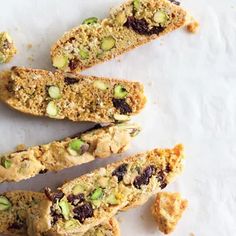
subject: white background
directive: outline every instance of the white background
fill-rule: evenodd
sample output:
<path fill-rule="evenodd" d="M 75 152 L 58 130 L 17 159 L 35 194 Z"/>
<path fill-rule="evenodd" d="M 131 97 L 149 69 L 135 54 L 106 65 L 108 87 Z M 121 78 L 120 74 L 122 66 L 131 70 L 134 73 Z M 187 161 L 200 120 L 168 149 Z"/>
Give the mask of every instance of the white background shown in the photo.
<path fill-rule="evenodd" d="M 126 154 L 133 154 L 137 152 L 157 147 L 171 147 L 177 143 L 182 142 L 186 148 L 186 168 L 184 173 L 175 183 L 167 188 L 171 191 L 180 191 L 189 201 L 189 207 L 173 235 L 178 236 L 234 236 L 236 231 L 236 78 L 236 0 L 185 0 L 181 3 L 200 21 L 201 26 L 199 34 L 189 34 L 184 30 L 180 30 L 122 56 L 117 59 L 83 72 L 87 74 L 116 77 L 139 81 L 145 84 L 148 101 L 146 108 L 140 115 L 134 118 L 143 125 L 143 131 L 135 141 L 132 147 Z M 1 0 L 0 31 L 9 31 L 16 42 L 19 52 L 13 62 L 6 66 L 0 66 L 1 70 L 14 65 L 29 66 L 35 68 L 52 69 L 49 54 L 50 46 L 61 36 L 63 32 L 79 24 L 85 18 L 92 16 L 105 17 L 109 9 L 122 1 L 118 0 L 21 0 Z M 70 135 L 86 128 L 87 124 L 78 124 L 67 121 L 58 121 L 27 116 L 11 110 L 1 103 L 0 108 L 0 153 L 11 151 L 19 144 L 24 143 L 29 146 L 44 143 Z M 77 167 L 55 174 L 51 173 L 18 183 L 0 184 L 0 192 L 16 189 L 41 190 L 44 186 L 55 187 L 59 185 L 66 179 L 70 179 L 113 160 L 112 159 L 95 162 L 81 167 Z M 151 200 L 146 206 L 118 215 L 121 222 L 123 236 L 139 235 L 141 236 L 160 235 L 150 214 Z M 28 49 L 27 44 L 33 44 L 32 49 Z"/>

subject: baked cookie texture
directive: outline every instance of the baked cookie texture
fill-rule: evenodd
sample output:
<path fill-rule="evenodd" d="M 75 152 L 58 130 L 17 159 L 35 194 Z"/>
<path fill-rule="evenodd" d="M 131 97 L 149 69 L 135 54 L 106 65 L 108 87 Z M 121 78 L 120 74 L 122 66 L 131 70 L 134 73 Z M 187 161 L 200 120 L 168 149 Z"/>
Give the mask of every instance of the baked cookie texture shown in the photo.
<path fill-rule="evenodd" d="M 11 37 L 7 32 L 0 32 L 0 64 L 7 63 L 11 61 L 15 54 L 16 54 L 17 50 Z"/>
<path fill-rule="evenodd" d="M 158 225 L 159 230 L 165 234 L 168 234 L 174 231 L 177 224 L 181 218 L 183 213 L 186 209 L 188 205 L 188 201 L 182 198 L 180 194 L 180 193 L 161 192 L 157 194 L 155 202 L 152 208 L 152 213 Z"/>
<path fill-rule="evenodd" d="M 88 18 L 79 26 L 64 34 L 51 48 L 51 54 L 53 65 L 57 68 L 66 72 L 77 72 L 111 59 L 119 55 L 168 33 L 183 26 L 187 25 L 192 18 L 190 16 L 184 9 L 179 6 L 180 3 L 176 1 L 160 0 L 129 0 L 117 8 L 113 9 L 108 17 L 102 20 L 99 20 L 95 17 Z"/>
<path fill-rule="evenodd" d="M 120 210 L 141 205 L 147 201 L 151 196 L 163 189 L 179 175 L 182 170 L 184 157 L 182 145 L 178 145 L 172 149 L 157 149 L 136 155 L 115 163 L 111 164 L 104 168 L 101 168 L 66 183 L 53 194 L 48 188 L 44 189 L 48 200 L 42 202 L 37 208 L 37 212 L 33 214 L 28 214 L 28 223 L 29 227 L 28 234 L 33 236 L 42 235 L 65 235 L 78 233 L 82 234 L 86 232 L 90 229 L 106 221 L 116 214 Z"/>
<path fill-rule="evenodd" d="M 27 149 L 14 152 L 9 154 L 3 155 L 0 158 L 0 182 L 11 181 L 18 181 L 30 178 L 38 174 L 42 174 L 48 171 L 57 171 L 74 166 L 93 161 L 97 158 L 107 158 L 114 154 L 122 153 L 127 150 L 131 142 L 132 138 L 138 134 L 140 130 L 140 126 L 136 124 L 124 123 L 119 124 L 114 124 L 104 127 L 96 128 L 76 135 L 72 138 L 67 138 L 63 140 L 51 142 L 52 143 L 31 147 Z"/>
<path fill-rule="evenodd" d="M 46 116 L 57 119 L 68 119 L 74 121 L 88 121 L 100 123 L 120 122 L 129 120 L 131 116 L 140 112 L 144 107 L 146 102 L 146 98 L 144 94 L 144 88 L 141 83 L 121 80 L 80 75 L 64 74 L 60 72 L 53 73 L 48 71 L 35 69 L 30 69 L 22 67 L 15 67 L 10 71 L 5 71 L 0 74 L 0 99 L 13 108 L 19 111 L 33 115 L 40 116 Z"/>
<path fill-rule="evenodd" d="M 26 223 L 27 215 L 27 211 L 31 211 L 32 215 L 34 210 L 41 201 L 46 199 L 45 194 L 41 193 L 26 191 L 13 191 L 11 192 L 7 192 L 0 195 L 0 233 L 8 235 L 19 236 L 27 236 L 27 221 Z M 89 230 L 84 236 L 120 236 L 120 231 L 118 222 L 115 218 L 111 218 L 109 221 Z M 69 236 L 80 236 L 75 234 Z"/>
<path fill-rule="evenodd" d="M 26 226 L 27 211 L 39 203 L 40 201 L 45 200 L 45 195 L 42 193 L 22 191 L 11 191 L 13 192 L 8 192 L 1 194 L 0 195 L 0 233 L 8 235 L 18 236 L 26 236 L 27 234 L 27 224 Z"/>

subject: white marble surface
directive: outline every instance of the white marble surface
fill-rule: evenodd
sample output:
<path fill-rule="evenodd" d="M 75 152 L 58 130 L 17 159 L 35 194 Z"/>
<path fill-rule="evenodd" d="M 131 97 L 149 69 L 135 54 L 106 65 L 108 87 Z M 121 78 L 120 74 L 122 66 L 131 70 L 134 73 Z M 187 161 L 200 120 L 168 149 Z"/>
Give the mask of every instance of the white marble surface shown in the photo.
<path fill-rule="evenodd" d="M 180 30 L 131 52 L 117 59 L 83 72 L 87 74 L 110 76 L 144 82 L 149 100 L 146 109 L 134 119 L 142 124 L 143 130 L 139 137 L 135 140 L 133 146 L 126 154 L 133 154 L 137 152 L 156 147 L 168 147 L 180 142 L 186 146 L 186 168 L 184 173 L 175 183 L 167 188 L 171 191 L 180 191 L 190 202 L 189 207 L 173 235 L 178 236 L 188 236 L 192 233 L 196 236 L 234 236 L 236 231 L 236 76 L 236 0 L 183 0 L 182 5 L 186 6 L 200 22 L 201 28 L 198 34 L 192 35 Z M 1 0 L 0 31 L 6 30 L 10 32 L 15 40 L 20 52 L 10 65 L 0 66 L 0 70 L 4 69 L 13 65 L 30 66 L 36 68 L 51 69 L 49 54 L 49 49 L 52 44 L 63 32 L 80 23 L 84 18 L 92 16 L 104 17 L 109 8 L 121 2 L 120 0 L 49 0 Z M 43 143 L 75 133 L 85 128 L 89 124 L 78 124 L 65 121 L 57 121 L 26 116 L 10 109 L 0 103 L 0 154 L 14 149 L 17 144 L 24 143 L 28 145 Z M 0 192 L 16 189 L 41 190 L 43 186 L 57 187 L 64 180 L 74 177 L 112 160 L 95 161 L 91 164 L 73 168 L 56 174 L 51 173 L 18 183 L 0 184 Z M 150 214 L 150 202 L 144 206 L 119 215 L 123 236 L 138 235 L 142 236 L 161 235 L 156 229 L 155 224 Z M 27 44 L 32 44 L 32 48 L 28 49 Z M 31 56 L 35 61 L 28 60 Z"/>

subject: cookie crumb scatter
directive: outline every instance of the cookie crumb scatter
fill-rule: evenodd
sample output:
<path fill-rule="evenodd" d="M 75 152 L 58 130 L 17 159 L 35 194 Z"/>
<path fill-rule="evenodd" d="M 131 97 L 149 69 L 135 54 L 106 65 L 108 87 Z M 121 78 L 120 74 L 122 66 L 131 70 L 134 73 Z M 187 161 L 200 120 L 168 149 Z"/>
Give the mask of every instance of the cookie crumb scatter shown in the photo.
<path fill-rule="evenodd" d="M 191 23 L 187 25 L 187 31 L 190 33 L 196 33 L 199 29 L 199 23 L 196 21 L 192 22 Z"/>
<path fill-rule="evenodd" d="M 27 48 L 28 50 L 32 49 L 33 46 L 30 42 L 28 45 L 27 43 Z"/>

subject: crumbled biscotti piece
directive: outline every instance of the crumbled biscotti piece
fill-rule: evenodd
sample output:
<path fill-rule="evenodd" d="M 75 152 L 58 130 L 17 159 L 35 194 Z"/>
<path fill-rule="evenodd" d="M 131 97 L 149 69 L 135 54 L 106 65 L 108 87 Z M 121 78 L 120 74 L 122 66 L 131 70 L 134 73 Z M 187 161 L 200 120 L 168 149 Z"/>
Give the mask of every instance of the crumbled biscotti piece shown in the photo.
<path fill-rule="evenodd" d="M 139 154 L 109 165 L 105 168 L 101 168 L 68 182 L 58 189 L 58 192 L 52 193 L 49 188 L 44 189 L 49 201 L 44 201 L 38 208 L 38 212 L 37 216 L 33 215 L 28 217 L 29 229 L 28 234 L 33 236 L 38 235 L 64 235 L 77 233 L 81 234 L 109 219 L 119 211 L 126 207 L 132 207 L 141 205 L 147 201 L 150 197 L 166 187 L 182 171 L 184 158 L 182 145 L 178 145 L 172 149 L 156 149 Z"/>
<path fill-rule="evenodd" d="M 31 209 L 35 205 L 40 202 L 40 201 L 45 200 L 45 195 L 42 193 L 33 192 L 27 191 L 14 191 L 10 192 L 7 192 L 0 195 L 0 233 L 9 235 L 18 236 L 25 236 L 27 235 L 27 231 L 26 220 L 27 210 Z"/>
<path fill-rule="evenodd" d="M 8 192 L 0 195 L 0 233 L 9 235 L 18 236 L 27 236 L 27 216 L 28 212 L 34 213 L 37 208 L 37 204 L 46 199 L 45 194 L 37 192 L 23 191 L 14 191 Z M 120 236 L 120 231 L 118 222 L 115 218 L 111 218 L 108 222 L 102 224 L 88 231 L 84 236 Z M 79 236 L 81 235 L 70 235 L 68 236 Z"/>
<path fill-rule="evenodd" d="M 188 13 L 178 5 L 181 4 L 177 1 L 159 0 L 128 0 L 122 5 L 111 12 L 108 18 L 101 20 L 99 20 L 95 17 L 88 18 L 79 26 L 64 34 L 53 46 L 51 50 L 51 55 L 54 67 L 67 72 L 78 72 L 85 69 L 113 58 L 132 49 L 148 42 L 170 32 L 187 24 L 188 20 Z"/>
<path fill-rule="evenodd" d="M 86 131 L 77 135 L 73 138 L 67 138 L 60 141 L 56 141 L 43 145 L 31 147 L 27 149 L 0 156 L 0 182 L 11 181 L 20 181 L 34 176 L 38 174 L 43 174 L 49 171 L 57 171 L 74 166 L 93 161 L 97 158 L 107 158 L 114 154 L 122 153 L 127 150 L 131 142 L 131 139 L 139 133 L 140 127 L 136 124 L 122 123 L 120 124 L 115 124 L 104 127 L 95 128 L 86 132 Z"/>
<path fill-rule="evenodd" d="M 182 199 L 180 193 L 175 193 L 161 192 L 159 193 L 158 193 L 156 198 L 155 203 L 152 208 L 152 212 L 155 218 L 158 225 L 160 231 L 166 234 L 173 232 L 178 222 L 182 216 L 183 212 L 184 212 L 188 205 L 188 201 L 184 199 Z"/>
<path fill-rule="evenodd" d="M 198 31 L 199 27 L 199 22 L 195 21 L 192 22 L 187 25 L 187 28 L 188 32 L 192 33 L 196 33 Z"/>
<path fill-rule="evenodd" d="M 137 114 L 142 110 L 146 102 L 143 85 L 141 83 L 121 80 L 80 75 L 64 74 L 60 72 L 53 73 L 48 71 L 15 67 L 9 72 L 4 72 L 0 74 L 0 99 L 16 110 L 33 115 L 42 116 L 46 116 L 57 119 L 69 119 L 73 121 L 88 121 L 102 123 L 120 122 L 129 120 L 131 116 Z"/>
<path fill-rule="evenodd" d="M 6 32 L 0 32 L 0 64 L 5 63 L 6 63 L 10 62 L 12 58 L 13 58 L 17 51 L 12 39 L 8 33 Z"/>

